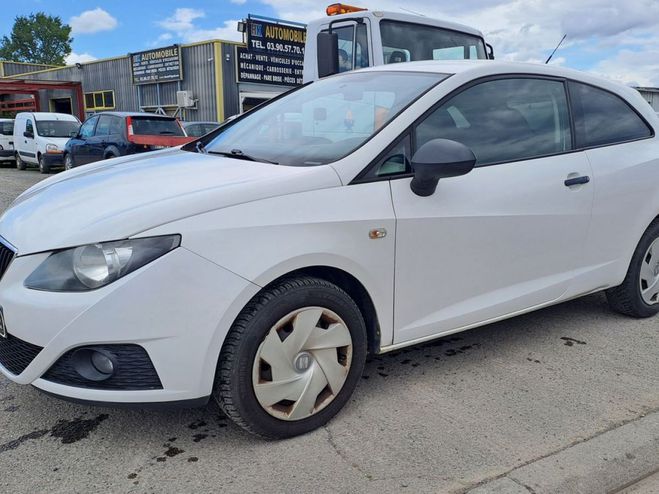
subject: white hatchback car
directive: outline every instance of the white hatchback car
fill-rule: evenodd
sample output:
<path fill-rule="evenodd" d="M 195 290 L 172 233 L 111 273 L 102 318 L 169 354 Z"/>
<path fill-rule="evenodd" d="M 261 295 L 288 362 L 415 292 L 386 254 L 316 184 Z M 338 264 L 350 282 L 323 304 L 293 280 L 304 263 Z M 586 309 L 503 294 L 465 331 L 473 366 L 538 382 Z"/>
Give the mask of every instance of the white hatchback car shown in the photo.
<path fill-rule="evenodd" d="M 345 404 L 360 378 L 367 353 L 381 353 L 509 317 L 604 289 L 614 310 L 636 317 L 650 317 L 659 311 L 659 119 L 636 90 L 558 67 L 493 62 L 461 61 L 396 64 L 334 76 L 289 92 L 184 147 L 96 163 L 43 181 L 22 194 L 0 219 L 0 330 L 0 370 L 11 379 L 61 397 L 92 402 L 141 404 L 167 402 L 202 404 L 212 395 L 231 418 L 249 431 L 268 437 L 290 437 L 323 425 Z"/>

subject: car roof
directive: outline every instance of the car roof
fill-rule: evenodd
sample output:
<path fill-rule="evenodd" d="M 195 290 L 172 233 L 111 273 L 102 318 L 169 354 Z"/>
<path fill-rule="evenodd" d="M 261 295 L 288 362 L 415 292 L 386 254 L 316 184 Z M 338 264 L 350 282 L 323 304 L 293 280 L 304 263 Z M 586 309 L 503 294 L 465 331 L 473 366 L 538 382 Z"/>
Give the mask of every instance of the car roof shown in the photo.
<path fill-rule="evenodd" d="M 390 71 L 399 72 L 417 72 L 434 73 L 450 75 L 463 75 L 469 79 L 475 79 L 483 77 L 514 74 L 519 75 L 536 75 L 540 76 L 564 78 L 598 86 L 616 93 L 630 96 L 638 93 L 632 88 L 604 78 L 580 71 L 566 68 L 555 65 L 491 60 L 429 60 L 421 61 L 394 63 L 361 69 L 352 72 L 365 72 L 369 71 L 378 72 Z"/>
<path fill-rule="evenodd" d="M 103 115 L 108 115 L 122 117 L 127 117 L 129 116 L 134 117 L 138 116 L 141 117 L 164 118 L 169 119 L 176 118 L 168 115 L 162 115 L 153 113 L 145 112 L 140 112 L 118 111 L 103 111 L 96 114 L 92 116 Z"/>
<path fill-rule="evenodd" d="M 74 115 L 62 113 L 50 112 L 21 112 L 16 115 L 17 119 L 20 116 L 26 116 L 31 115 L 36 121 L 43 120 L 51 120 L 74 121 L 79 121 Z"/>

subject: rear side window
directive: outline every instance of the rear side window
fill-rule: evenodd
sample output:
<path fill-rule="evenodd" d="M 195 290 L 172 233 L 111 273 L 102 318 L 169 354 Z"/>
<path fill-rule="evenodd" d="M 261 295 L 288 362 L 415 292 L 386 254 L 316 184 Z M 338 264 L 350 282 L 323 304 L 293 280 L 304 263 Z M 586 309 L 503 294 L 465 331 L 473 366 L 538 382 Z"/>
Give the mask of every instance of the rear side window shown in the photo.
<path fill-rule="evenodd" d="M 132 117 L 133 132 L 137 135 L 154 135 L 177 136 L 184 136 L 184 132 L 176 120 L 172 118 L 161 118 L 157 117 L 153 118 L 147 117 Z"/>
<path fill-rule="evenodd" d="M 112 135 L 118 135 L 123 133 L 123 123 L 124 119 L 119 117 L 113 116 L 111 118 L 110 131 L 108 132 Z"/>
<path fill-rule="evenodd" d="M 644 138 L 652 137 L 652 131 L 639 115 L 621 98 L 609 92 L 584 84 L 570 81 L 569 86 L 571 99 L 574 110 L 575 131 L 578 147 L 591 147 L 617 143 Z"/>

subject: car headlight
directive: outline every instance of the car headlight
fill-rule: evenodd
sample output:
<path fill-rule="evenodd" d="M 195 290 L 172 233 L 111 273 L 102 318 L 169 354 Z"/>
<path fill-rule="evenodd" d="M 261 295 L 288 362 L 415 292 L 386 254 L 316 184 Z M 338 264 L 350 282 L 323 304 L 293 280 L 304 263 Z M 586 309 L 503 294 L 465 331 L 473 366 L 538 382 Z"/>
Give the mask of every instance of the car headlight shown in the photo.
<path fill-rule="evenodd" d="M 59 152 L 59 149 L 57 145 L 53 144 L 47 144 L 46 147 L 46 152 Z"/>
<path fill-rule="evenodd" d="M 25 281 L 25 287 L 37 290 L 78 292 L 93 290 L 107 285 L 147 264 L 178 247 L 181 240 L 180 235 L 163 236 L 132 239 L 85 245 L 53 253 L 35 269 Z"/>

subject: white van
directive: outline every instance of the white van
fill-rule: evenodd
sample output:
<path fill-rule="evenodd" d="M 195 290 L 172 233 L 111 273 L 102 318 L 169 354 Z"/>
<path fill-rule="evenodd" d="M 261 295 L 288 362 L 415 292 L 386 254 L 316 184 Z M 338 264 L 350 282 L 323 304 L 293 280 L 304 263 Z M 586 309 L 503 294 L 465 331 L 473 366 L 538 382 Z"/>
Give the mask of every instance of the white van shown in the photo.
<path fill-rule="evenodd" d="M 49 173 L 51 167 L 63 166 L 63 155 L 64 147 L 69 138 L 76 135 L 81 122 L 73 115 L 59 113 L 41 112 L 23 112 L 16 115 L 13 136 L 16 161 L 17 168 L 22 170 L 31 165 L 38 165 L 41 173 Z"/>
<path fill-rule="evenodd" d="M 14 159 L 13 135 L 14 121 L 13 119 L 0 118 L 0 162 L 7 161 L 13 161 Z"/>

